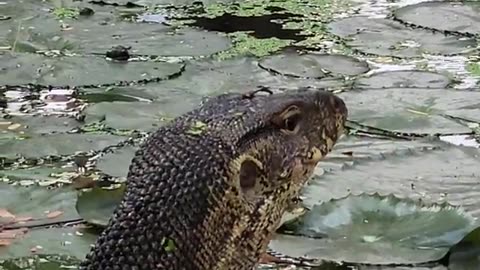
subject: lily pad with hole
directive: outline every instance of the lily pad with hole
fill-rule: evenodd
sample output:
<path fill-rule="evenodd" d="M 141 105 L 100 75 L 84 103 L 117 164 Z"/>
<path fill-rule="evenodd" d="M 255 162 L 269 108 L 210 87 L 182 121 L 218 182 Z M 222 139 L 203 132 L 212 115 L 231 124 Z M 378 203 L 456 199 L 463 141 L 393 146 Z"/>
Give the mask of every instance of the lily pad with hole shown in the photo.
<path fill-rule="evenodd" d="M 306 214 L 295 221 L 285 225 L 279 230 L 300 237 L 290 242 L 291 237 L 284 237 L 280 235 L 269 244 L 271 248 L 287 255 L 293 254 L 319 259 L 342 262 L 373 264 L 409 264 L 436 261 L 440 259 L 448 252 L 449 248 L 457 243 L 476 226 L 474 218 L 465 213 L 462 209 L 448 204 L 431 204 L 421 201 L 401 199 L 391 195 L 383 196 L 376 194 L 359 194 L 333 200 L 315 205 Z"/>
<path fill-rule="evenodd" d="M 377 73 L 367 77 L 358 78 L 355 82 L 355 88 L 365 88 L 369 89 L 378 88 L 446 88 L 453 82 L 448 76 L 434 72 L 411 70 L 401 70 L 399 71 L 392 71 Z"/>
<path fill-rule="evenodd" d="M 147 130 L 145 131 L 156 129 L 165 123 L 165 119 L 164 118 L 166 113 L 162 111 L 162 104 L 158 103 L 134 102 L 101 102 L 88 107 L 83 113 L 86 115 L 85 120 L 86 124 L 101 121 L 109 127 L 122 130 Z M 127 110 L 124 108 L 130 108 Z"/>
<path fill-rule="evenodd" d="M 106 134 L 56 134 L 52 135 L 37 136 L 22 140 L 4 141 L 0 141 L 0 158 L 14 159 L 19 157 L 32 158 L 40 158 L 50 156 L 66 156 L 74 154 L 77 152 L 100 151 L 110 146 L 116 145 L 126 139 L 125 137 Z"/>
<path fill-rule="evenodd" d="M 316 54 L 312 53 L 308 54 L 287 53 L 270 56 L 260 61 L 259 66 L 271 72 L 287 76 L 303 78 L 314 78 L 319 79 L 330 75 L 335 76 L 352 76 L 361 74 L 367 72 L 369 69 L 368 63 L 349 56 L 330 54 Z"/>
<path fill-rule="evenodd" d="M 350 120 L 358 121 L 363 124 L 391 131 L 434 134 L 455 133 L 472 132 L 469 128 L 463 125 L 445 117 L 444 115 L 459 117 L 474 121 L 480 121 L 480 92 L 443 89 L 409 88 L 390 88 L 388 89 L 372 89 L 356 91 L 350 91 L 339 94 L 345 101 L 349 109 Z"/>
<path fill-rule="evenodd" d="M 42 255 L 32 255 L 21 257 L 10 258 L 2 260 L 0 260 L 0 268 L 4 270 L 57 270 L 72 269 L 76 269 L 80 263 L 79 259 L 75 257 L 62 254 L 44 254 Z"/>
<path fill-rule="evenodd" d="M 405 6 L 394 11 L 393 14 L 395 18 L 401 21 L 418 26 L 444 31 L 475 35 L 480 34 L 480 2 L 476 1 L 433 1 L 431 2 L 427 2 Z"/>
<path fill-rule="evenodd" d="M 475 38 L 467 38 L 455 36 L 446 36 L 441 33 L 435 33 L 427 30 L 419 29 L 411 29 L 397 22 L 385 19 L 374 19 L 366 17 L 350 17 L 330 23 L 328 27 L 332 33 L 346 39 L 346 45 L 351 48 L 368 54 L 406 58 L 411 58 L 420 57 L 425 53 L 437 55 L 454 55 L 472 52 L 477 45 Z"/>
<path fill-rule="evenodd" d="M 122 148 L 118 149 L 111 153 L 106 154 L 99 158 L 96 163 L 96 168 L 100 170 L 104 173 L 111 176 L 116 177 L 126 178 L 127 176 L 130 164 L 135 154 L 139 147 L 131 146 L 127 146 Z"/>
<path fill-rule="evenodd" d="M 164 62 L 114 62 L 98 57 L 47 57 L 31 54 L 18 54 L 14 56 L 10 55 L 0 55 L 0 80 L 3 85 L 22 85 L 31 84 L 45 86 L 73 86 L 110 85 L 124 83 L 149 81 L 163 79 L 167 79 L 171 76 L 181 73 L 183 65 Z"/>
<path fill-rule="evenodd" d="M 95 187 L 89 190 L 85 190 L 79 193 L 76 205 L 77 211 L 82 218 L 91 224 L 103 227 L 107 226 L 110 218 L 122 199 L 125 191 L 125 184 L 121 184 L 120 187 L 112 189 L 106 189 L 99 187 Z"/>

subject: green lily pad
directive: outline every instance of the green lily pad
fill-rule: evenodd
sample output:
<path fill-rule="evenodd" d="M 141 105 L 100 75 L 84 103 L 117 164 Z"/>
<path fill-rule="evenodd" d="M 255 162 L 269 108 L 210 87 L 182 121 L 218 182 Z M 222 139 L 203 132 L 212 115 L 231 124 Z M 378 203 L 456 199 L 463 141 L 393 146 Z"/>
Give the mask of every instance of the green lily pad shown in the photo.
<path fill-rule="evenodd" d="M 163 98 L 168 96 L 171 92 L 176 93 L 187 93 L 189 97 L 197 98 L 205 96 L 210 96 L 228 92 L 245 92 L 250 91 L 258 86 L 264 86 L 274 88 L 286 88 L 309 87 L 321 88 L 338 87 L 344 84 L 344 80 L 328 78 L 319 80 L 313 79 L 307 79 L 273 75 L 269 72 L 259 67 L 257 63 L 258 59 L 246 57 L 238 58 L 221 61 L 210 59 L 204 59 L 187 64 L 185 72 L 179 77 L 171 80 L 159 82 L 159 86 L 156 91 Z M 160 91 L 167 88 L 170 91 Z"/>
<path fill-rule="evenodd" d="M 96 163 L 96 168 L 108 175 L 116 177 L 125 178 L 127 177 L 128 172 L 130 164 L 135 154 L 138 149 L 138 147 L 131 146 L 127 146 L 122 148 L 118 149 L 111 153 L 106 154 L 99 158 Z"/>
<path fill-rule="evenodd" d="M 420 26 L 444 31 L 475 35 L 476 34 L 480 34 L 480 2 L 474 1 L 434 1 L 432 2 L 426 2 L 413 5 L 409 5 L 398 9 L 393 12 L 395 18 L 401 21 Z"/>
<path fill-rule="evenodd" d="M 27 116 L 14 116 L 1 122 L 0 127 L 0 131 L 5 131 L 14 134 L 20 134 L 23 136 L 29 136 L 37 134 L 45 134 L 67 132 L 79 127 L 82 124 L 74 118 L 58 116 L 50 115 L 52 116 L 42 116 L 38 115 L 34 116 Z"/>
<path fill-rule="evenodd" d="M 448 202 L 454 205 L 460 205 L 470 214 L 476 218 L 480 217 L 480 201 L 476 198 L 480 197 L 480 187 L 478 183 L 478 174 L 477 170 L 478 160 L 476 149 L 467 149 L 459 148 L 437 141 L 438 148 L 425 151 L 419 151 L 406 155 L 388 155 L 381 159 L 358 159 L 349 166 L 345 166 L 340 169 L 327 171 L 321 175 L 317 174 L 310 180 L 310 184 L 303 189 L 302 194 L 304 198 L 303 203 L 308 207 L 317 204 L 321 201 L 325 201 L 346 196 L 351 193 L 355 194 L 366 193 L 395 194 L 396 196 L 422 200 L 430 202 Z"/>
<path fill-rule="evenodd" d="M 75 171 L 73 167 L 60 167 L 60 164 L 43 164 L 35 167 L 7 169 L 0 170 L 0 178 L 3 178 L 3 180 L 12 183 L 17 183 L 20 185 L 29 185 L 38 184 L 42 186 L 46 186 L 53 185 L 59 183 L 71 183 L 70 176 L 75 175 Z"/>
<path fill-rule="evenodd" d="M 419 29 L 411 29 L 397 22 L 385 19 L 373 19 L 366 17 L 351 17 L 328 24 L 329 30 L 334 34 L 343 38 L 347 38 L 346 45 L 352 48 L 366 53 L 383 56 L 388 56 L 408 58 L 419 57 L 426 53 L 442 55 L 452 55 L 461 54 L 473 51 L 477 44 L 474 38 L 468 38 L 453 36 L 446 36 L 441 33 L 435 33 L 427 30 Z"/>
<path fill-rule="evenodd" d="M 94 10 L 94 14 L 87 17 L 79 17 L 73 20 L 65 19 L 62 25 L 52 13 L 44 12 L 21 20 L 22 27 L 20 32 L 16 31 L 19 21 L 13 21 L 7 36 L 2 40 L 0 35 L 0 46 L 11 46 L 16 45 L 16 51 L 23 52 L 30 52 L 54 50 L 67 51 L 83 54 L 104 54 L 115 46 L 123 46 L 129 48 L 129 54 L 140 55 L 171 56 L 207 56 L 230 48 L 231 44 L 230 39 L 217 33 L 193 29 L 174 29 L 163 24 L 135 23 L 126 20 L 123 16 L 129 16 L 137 14 L 139 10 L 131 9 L 122 9 L 107 7 L 96 5 L 81 4 L 82 7 L 88 7 Z M 71 8 L 77 8 L 75 2 Z"/>
<path fill-rule="evenodd" d="M 294 250 L 297 254 L 301 249 L 304 256 L 340 262 L 375 264 L 406 264 L 427 262 L 439 260 L 448 252 L 449 248 L 457 243 L 476 226 L 474 219 L 459 208 L 444 204 L 428 204 L 418 201 L 388 196 L 362 194 L 356 196 L 352 195 L 313 206 L 307 213 L 296 221 L 284 226 L 283 229 L 291 234 L 304 236 L 298 240 L 292 242 L 280 237 L 272 241 L 271 248 L 289 256 L 289 250 Z"/>
<path fill-rule="evenodd" d="M 53 135 L 38 136 L 23 140 L 5 141 L 0 141 L 0 157 L 11 159 L 17 158 L 21 156 L 28 158 L 39 158 L 49 156 L 65 156 L 74 154 L 77 152 L 99 151 L 109 146 L 115 145 L 126 139 L 125 137 L 103 134 L 55 134 Z"/>
<path fill-rule="evenodd" d="M 399 71 L 392 71 L 377 73 L 371 76 L 367 77 L 358 78 L 355 83 L 355 88 L 365 88 L 369 89 L 378 88 L 446 88 L 453 82 L 448 76 L 434 72 L 411 70 L 401 70 Z"/>
<path fill-rule="evenodd" d="M 322 78 L 328 76 L 330 72 L 336 75 L 353 76 L 367 72 L 369 69 L 368 63 L 349 56 L 329 54 L 312 54 L 285 53 L 271 56 L 266 58 L 259 63 L 260 67 L 272 72 L 279 74 L 302 78 Z"/>
<path fill-rule="evenodd" d="M 0 247 L 0 259 L 5 259 L 28 256 L 32 254 L 32 249 L 34 249 L 36 254 L 48 254 L 57 253 L 72 256 L 77 259 L 82 260 L 89 251 L 91 246 L 95 242 L 97 235 L 81 228 L 71 227 L 67 227 L 63 228 L 49 228 L 31 229 L 22 238 L 13 240 L 11 244 L 5 248 Z"/>
<path fill-rule="evenodd" d="M 105 0 L 107 1 L 102 1 L 104 2 L 112 4 L 125 5 L 132 3 L 136 5 L 144 6 L 163 5 L 167 5 L 186 6 L 201 2 L 205 5 L 210 4 L 221 2 L 231 2 L 228 0 L 200 0 L 202 1 L 196 0 Z"/>
<path fill-rule="evenodd" d="M 438 148 L 439 147 L 426 140 L 418 140 L 412 141 L 387 139 L 383 138 L 375 138 L 351 136 L 346 136 L 337 142 L 332 152 L 327 155 L 317 167 L 316 171 L 317 175 L 322 174 L 321 170 L 329 171 L 336 170 L 341 170 L 353 166 L 358 162 L 375 161 L 383 160 L 390 157 L 398 157 L 414 155 L 418 154 Z"/>
<path fill-rule="evenodd" d="M 441 89 L 408 88 L 392 88 L 388 89 L 379 89 L 355 91 L 344 92 L 339 94 L 345 101 L 349 109 L 350 120 L 354 120 L 367 125 L 392 131 L 419 133 L 456 133 L 471 132 L 469 128 L 446 118 L 441 115 L 444 114 L 473 120 L 479 120 L 480 112 L 480 108 L 479 104 L 480 96 L 480 92 Z"/>
<path fill-rule="evenodd" d="M 111 189 L 106 189 L 98 187 L 89 190 L 83 191 L 79 194 L 76 204 L 76 208 L 80 216 L 89 223 L 99 226 L 104 227 L 108 225 L 109 220 L 117 206 L 122 200 L 125 189 L 125 184 L 122 184 L 119 188 Z"/>
<path fill-rule="evenodd" d="M 80 262 L 77 258 L 70 256 L 58 254 L 50 254 L 46 255 L 44 254 L 42 255 L 33 255 L 21 257 L 5 259 L 6 260 L 0 260 L 0 269 L 5 270 L 55 270 L 74 269 L 78 266 Z"/>
<path fill-rule="evenodd" d="M 42 224 L 46 222 L 53 222 L 80 218 L 75 210 L 76 191 L 68 187 L 64 187 L 53 189 L 49 189 L 33 185 L 33 186 L 10 185 L 4 182 L 0 182 L 0 196 L 2 200 L 0 203 L 0 208 L 4 208 L 17 217 L 30 217 L 35 220 L 27 221 L 28 224 Z M 62 214 L 52 218 L 48 218 L 48 213 L 55 212 L 58 211 Z"/>
<path fill-rule="evenodd" d="M 114 62 L 96 57 L 44 57 L 39 55 L 29 54 L 20 54 L 15 56 L 9 55 L 0 55 L 0 81 L 5 85 L 22 85 L 31 84 L 47 86 L 77 86 L 106 85 L 123 83 L 128 82 L 138 82 L 165 79 L 182 71 L 182 65 L 170 63 L 152 62 Z"/>
<path fill-rule="evenodd" d="M 164 120 L 165 112 L 163 112 L 161 104 L 157 103 L 133 102 L 103 102 L 92 105 L 83 112 L 86 116 L 85 121 L 87 124 L 99 121 L 103 121 L 109 127 L 124 130 L 151 130 L 156 129 L 163 124 Z M 128 111 L 124 109 L 128 107 Z"/>

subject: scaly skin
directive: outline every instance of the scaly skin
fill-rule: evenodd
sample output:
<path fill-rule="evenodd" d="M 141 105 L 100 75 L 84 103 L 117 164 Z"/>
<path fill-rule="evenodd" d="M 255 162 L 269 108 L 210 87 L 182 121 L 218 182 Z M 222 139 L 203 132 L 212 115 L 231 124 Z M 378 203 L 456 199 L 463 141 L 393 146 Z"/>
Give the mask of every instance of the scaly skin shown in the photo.
<path fill-rule="evenodd" d="M 215 270 L 226 269 L 251 270 L 257 265 L 290 201 L 297 195 L 319 161 L 330 151 L 343 131 L 347 110 L 341 99 L 328 92 L 301 89 L 278 94 L 263 95 L 255 91 L 248 94 L 225 94 L 207 100 L 198 108 L 180 117 L 152 134 L 136 154 L 130 165 L 126 192 L 121 203 L 80 269 L 97 270 L 123 269 L 138 270 L 166 269 L 173 270 Z"/>

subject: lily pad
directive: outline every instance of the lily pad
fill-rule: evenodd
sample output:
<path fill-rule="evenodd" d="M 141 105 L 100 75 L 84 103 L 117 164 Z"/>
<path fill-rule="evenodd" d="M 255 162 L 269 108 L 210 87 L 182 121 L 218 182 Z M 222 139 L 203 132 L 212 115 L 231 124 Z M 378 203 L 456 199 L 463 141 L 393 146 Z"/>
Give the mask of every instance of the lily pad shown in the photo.
<path fill-rule="evenodd" d="M 355 88 L 367 88 L 371 89 L 376 88 L 446 88 L 453 82 L 448 76 L 434 72 L 411 70 L 401 70 L 399 71 L 392 71 L 377 73 L 371 76 L 367 77 L 358 78 L 355 83 Z"/>
<path fill-rule="evenodd" d="M 24 219 L 29 217 L 25 224 L 43 224 L 46 222 L 54 222 L 79 218 L 78 214 L 75 210 L 76 191 L 68 187 L 49 189 L 33 185 L 33 186 L 10 185 L 4 182 L 0 182 L 0 197 L 3 199 L 0 203 L 0 208 L 5 209 L 17 217 Z M 59 213 L 52 216 L 48 215 L 54 212 Z M 18 224 L 15 221 L 13 225 Z"/>
<path fill-rule="evenodd" d="M 166 79 L 175 74 L 181 73 L 182 65 L 178 64 L 157 62 L 115 62 L 96 57 L 44 57 L 39 55 L 29 54 L 21 54 L 16 56 L 8 55 L 0 55 L 0 81 L 5 85 L 21 85 L 32 84 L 46 86 L 77 86 L 108 85 L 129 82 L 137 82 L 150 81 L 160 79 Z"/>
<path fill-rule="evenodd" d="M 78 199 L 76 203 L 76 208 L 80 216 L 89 223 L 99 226 L 104 227 L 108 225 L 109 220 L 117 206 L 121 201 L 123 197 L 125 190 L 125 184 L 122 184 L 119 188 L 113 189 L 107 189 L 96 187 L 90 190 L 83 191 L 79 194 Z"/>
<path fill-rule="evenodd" d="M 49 228 L 31 229 L 20 239 L 14 240 L 11 244 L 4 248 L 0 248 L 0 259 L 4 259 L 11 258 L 28 256 L 32 254 L 32 252 L 36 254 L 50 254 L 55 253 L 72 256 L 80 260 L 84 258 L 89 251 L 97 236 L 96 234 L 87 231 L 81 228 L 71 227 L 67 227 L 63 228 Z"/>
<path fill-rule="evenodd" d="M 332 170 L 320 175 L 316 174 L 311 180 L 309 185 L 303 189 L 304 204 L 309 207 L 323 201 L 344 197 L 350 194 L 368 193 L 393 194 L 399 197 L 403 197 L 431 202 L 448 202 L 454 205 L 460 205 L 470 214 L 476 218 L 480 217 L 480 201 L 476 198 L 480 197 L 480 187 L 478 183 L 478 156 L 476 149 L 469 149 L 458 148 L 442 142 L 436 142 L 440 147 L 429 151 L 419 152 L 408 155 L 391 155 L 379 160 L 357 160 L 349 166 L 345 166 L 340 170 Z"/>
<path fill-rule="evenodd" d="M 369 68 L 367 63 L 349 56 L 330 54 L 307 54 L 285 53 L 271 56 L 266 58 L 259 63 L 260 67 L 277 74 L 302 78 L 322 78 L 327 76 L 331 73 L 337 75 L 352 76 L 367 72 Z"/>
<path fill-rule="evenodd" d="M 23 140 L 5 141 L 0 141 L 0 157 L 11 159 L 20 157 L 33 158 L 40 158 L 48 156 L 65 156 L 74 154 L 77 152 L 99 151 L 109 146 L 115 145 L 126 139 L 125 137 L 103 134 L 53 134 L 55 135 L 42 136 L 38 136 Z"/>
<path fill-rule="evenodd" d="M 4 121 L 0 121 L 0 131 L 4 131 L 9 132 L 15 134 L 21 134 L 27 136 L 35 134 L 45 134 L 65 132 L 70 131 L 82 124 L 74 118 L 55 116 L 43 116 L 37 115 L 35 116 L 14 116 Z"/>
<path fill-rule="evenodd" d="M 474 219 L 459 208 L 444 204 L 428 204 L 418 201 L 398 198 L 394 196 L 386 196 L 361 194 L 356 196 L 351 195 L 344 198 L 315 205 L 304 216 L 282 228 L 292 234 L 304 237 L 292 243 L 286 239 L 279 238 L 272 241 L 271 248 L 275 250 L 288 255 L 289 250 L 295 250 L 302 249 L 305 256 L 320 259 L 342 262 L 376 264 L 406 264 L 427 262 L 439 260 L 448 252 L 449 248 L 457 243 L 475 227 Z M 282 245 L 278 243 L 283 241 L 288 241 Z M 280 251 L 277 246 L 283 247 Z M 301 245 L 304 240 L 306 245 Z"/>
<path fill-rule="evenodd" d="M 401 21 L 420 26 L 444 31 L 475 35 L 480 33 L 480 2 L 474 1 L 434 1 L 430 2 L 426 2 L 413 5 L 409 5 L 398 9 L 393 12 L 395 18 Z"/>
<path fill-rule="evenodd" d="M 194 98 L 200 98 L 204 96 L 210 96 L 228 92 L 245 92 L 250 91 L 258 86 L 262 86 L 274 88 L 287 88 L 308 87 L 325 88 L 342 86 L 345 82 L 341 79 L 336 79 L 328 78 L 320 80 L 288 77 L 284 76 L 276 76 L 258 66 L 255 58 L 244 57 L 220 61 L 209 59 L 205 59 L 189 63 L 186 67 L 185 72 L 179 77 L 171 80 L 159 82 L 160 87 L 158 87 L 157 92 L 163 98 L 167 96 L 171 93 L 185 93 Z M 160 90 L 169 89 L 168 93 Z"/>
<path fill-rule="evenodd" d="M 130 164 L 135 154 L 138 149 L 138 147 L 131 146 L 128 146 L 118 149 L 111 153 L 106 154 L 97 160 L 96 164 L 96 168 L 100 170 L 104 173 L 111 176 L 125 178 L 127 177 L 128 172 Z"/>
<path fill-rule="evenodd" d="M 61 167 L 60 164 L 44 164 L 34 167 L 22 168 L 8 169 L 0 170 L 0 178 L 11 183 L 17 183 L 21 185 L 38 184 L 42 186 L 47 186 L 59 183 L 70 183 L 69 176 L 75 174 L 73 167 Z"/>
<path fill-rule="evenodd" d="M 411 29 L 397 22 L 384 19 L 373 19 L 366 17 L 352 17 L 329 23 L 329 30 L 334 34 L 347 39 L 346 44 L 347 46 L 365 53 L 383 56 L 387 56 L 407 58 L 419 57 L 426 53 L 440 55 L 454 55 L 466 53 L 473 51 L 477 44 L 474 38 L 466 38 L 454 36 L 446 36 L 440 33 L 434 33 L 430 31 L 421 29 Z"/>
<path fill-rule="evenodd" d="M 332 152 L 328 154 L 316 168 L 316 174 L 319 175 L 323 174 L 322 170 L 328 171 L 335 170 L 342 170 L 354 165 L 359 162 L 372 161 L 379 161 L 391 157 L 400 157 L 420 154 L 424 152 L 433 150 L 438 148 L 438 146 L 427 140 L 417 140 L 413 141 L 399 140 L 393 140 L 389 138 L 375 138 L 351 136 L 346 136 L 337 142 Z"/>
<path fill-rule="evenodd" d="M 133 102 L 103 102 L 92 105 L 83 112 L 86 116 L 85 121 L 87 124 L 93 122 L 102 121 L 109 127 L 124 130 L 150 130 L 157 129 L 164 121 L 165 112 L 162 112 L 162 108 L 161 104 L 157 103 Z M 128 111 L 124 109 L 128 107 Z"/>
<path fill-rule="evenodd" d="M 479 120 L 480 112 L 479 100 L 480 96 L 480 92 L 441 89 L 408 88 L 392 88 L 388 89 L 381 89 L 354 91 L 345 92 L 339 94 L 345 101 L 349 109 L 350 120 L 354 120 L 367 125 L 392 131 L 419 133 L 455 133 L 472 132 L 469 128 L 446 118 L 442 116 L 444 114 L 474 120 Z"/>
<path fill-rule="evenodd" d="M 98 5 L 89 6 L 84 4 L 94 10 L 94 14 L 87 17 L 80 17 L 74 20 L 65 19 L 62 25 L 52 13 L 39 13 L 21 21 L 23 27 L 20 32 L 16 31 L 17 22 L 12 22 L 9 33 L 0 44 L 12 46 L 15 42 L 17 51 L 24 52 L 31 52 L 51 50 L 67 51 L 84 54 L 104 54 L 116 46 L 123 46 L 129 48 L 129 54 L 140 55 L 171 56 L 207 56 L 230 48 L 231 44 L 230 39 L 217 33 L 193 29 L 174 29 L 163 24 L 135 23 L 129 21 L 121 17 L 135 15 L 138 11 L 126 9 L 120 10 L 115 8 Z"/>
<path fill-rule="evenodd" d="M 74 257 L 65 255 L 48 254 L 48 255 L 43 254 L 41 255 L 33 255 L 21 257 L 5 259 L 6 260 L 0 260 L 0 265 L 1 269 L 6 270 L 62 270 L 66 268 L 75 269 L 80 264 L 80 260 Z"/>

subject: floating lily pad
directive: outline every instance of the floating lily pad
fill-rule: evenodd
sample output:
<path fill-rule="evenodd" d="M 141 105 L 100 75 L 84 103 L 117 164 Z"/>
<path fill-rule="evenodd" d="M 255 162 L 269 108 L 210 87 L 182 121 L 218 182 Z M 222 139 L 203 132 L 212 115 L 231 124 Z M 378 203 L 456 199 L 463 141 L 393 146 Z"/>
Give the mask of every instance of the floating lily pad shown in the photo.
<path fill-rule="evenodd" d="M 22 20 L 22 28 L 20 32 L 16 31 L 16 21 L 12 22 L 9 33 L 2 42 L 0 35 L 0 44 L 12 46 L 15 44 L 20 52 L 30 52 L 50 50 L 65 50 L 78 53 L 93 53 L 104 54 L 115 46 L 123 46 L 129 48 L 129 53 L 139 55 L 174 56 L 207 56 L 230 48 L 231 44 L 230 39 L 217 33 L 193 29 L 175 29 L 162 24 L 138 23 L 130 22 L 121 17 L 131 11 L 127 9 L 119 10 L 115 8 L 112 13 L 112 7 L 105 7 L 98 5 L 93 5 L 94 14 L 87 17 L 80 17 L 74 20 L 65 19 L 63 25 L 51 13 L 41 13 Z M 135 11 L 129 15 L 135 15 Z"/>
<path fill-rule="evenodd" d="M 22 54 L 17 56 L 7 55 L 0 55 L 0 81 L 5 85 L 18 85 L 33 84 L 47 86 L 59 86 L 105 85 L 129 82 L 137 82 L 164 79 L 180 72 L 183 65 L 163 62 L 116 62 L 108 61 L 102 58 L 92 57 L 56 57 L 52 58 L 31 54 Z"/>
<path fill-rule="evenodd" d="M 114 4 L 122 5 L 126 5 L 130 3 L 132 3 L 136 5 L 146 6 L 159 5 L 169 5 L 186 6 L 191 5 L 195 3 L 203 3 L 204 5 L 216 3 L 221 2 L 230 2 L 230 0 L 200 0 L 202 1 L 196 0 L 104 0 L 103 2 Z"/>
<path fill-rule="evenodd" d="M 379 160 L 357 160 L 349 166 L 345 166 L 340 170 L 332 170 L 320 175 L 315 175 L 302 192 L 304 197 L 303 202 L 308 208 L 321 201 L 327 201 L 333 198 L 340 198 L 350 194 L 367 193 L 394 194 L 400 197 L 419 199 L 430 202 L 442 202 L 446 201 L 454 205 L 460 205 L 469 213 L 475 217 L 480 217 L 480 201 L 476 198 L 480 197 L 480 187 L 478 183 L 479 174 L 477 169 L 478 159 L 476 149 L 462 149 L 444 143 L 438 142 L 442 147 L 436 150 L 413 153 L 409 155 L 391 155 Z M 475 150 L 470 153 L 468 150 Z"/>
<path fill-rule="evenodd" d="M 11 159 L 20 157 L 20 156 L 28 158 L 39 158 L 49 156 L 63 156 L 75 154 L 75 153 L 80 151 L 87 152 L 92 150 L 97 151 L 101 150 L 109 146 L 115 145 L 126 139 L 125 137 L 103 134 L 54 134 L 56 135 L 38 136 L 23 140 L 5 141 L 0 141 L 0 157 Z"/>
<path fill-rule="evenodd" d="M 18 183 L 20 185 L 29 185 L 38 184 L 42 186 L 47 186 L 59 183 L 70 183 L 69 178 L 75 173 L 73 167 L 60 167 L 60 164 L 44 164 L 35 167 L 8 169 L 0 170 L 0 177 L 5 181 Z"/>
<path fill-rule="evenodd" d="M 271 56 L 266 58 L 259 63 L 260 67 L 272 72 L 279 74 L 284 75 L 302 78 L 322 78 L 327 76 L 331 73 L 338 75 L 352 76 L 367 72 L 369 68 L 367 63 L 349 56 L 324 54 L 307 54 L 285 53 Z"/>
<path fill-rule="evenodd" d="M 31 229 L 21 238 L 15 240 L 0 253 L 0 259 L 4 259 L 11 258 L 28 256 L 32 254 L 32 250 L 37 254 L 48 254 L 57 253 L 72 256 L 80 260 L 84 259 L 85 255 L 87 254 L 95 240 L 97 235 L 80 228 L 70 227 L 65 228 L 51 228 Z"/>
<path fill-rule="evenodd" d="M 103 156 L 97 160 L 96 164 L 96 168 L 100 170 L 104 173 L 111 176 L 118 177 L 126 178 L 128 173 L 129 167 L 132 160 L 138 147 L 131 146 L 127 146 L 120 149 L 116 149 L 113 153 L 109 153 Z"/>
<path fill-rule="evenodd" d="M 54 116 L 14 116 L 4 121 L 0 121 L 0 131 L 4 131 L 9 132 L 15 134 L 23 134 L 27 136 L 35 134 L 45 134 L 65 132 L 69 131 L 81 125 L 75 118 Z"/>
<path fill-rule="evenodd" d="M 305 79 L 282 76 L 276 76 L 258 66 L 255 58 L 242 57 L 223 61 L 208 59 L 192 62 L 187 65 L 184 73 L 179 77 L 171 80 L 159 82 L 160 86 L 157 91 L 163 98 L 168 95 L 172 90 L 175 93 L 186 93 L 190 96 L 195 97 L 211 96 L 227 92 L 245 92 L 250 91 L 258 86 L 263 86 L 275 88 L 286 88 L 309 87 L 323 88 L 343 86 L 344 82 L 342 79 L 336 79 L 328 78 L 320 80 L 310 79 Z M 170 92 L 159 91 L 167 88 Z"/>
<path fill-rule="evenodd" d="M 32 255 L 21 257 L 5 259 L 6 260 L 0 260 L 0 265 L 1 269 L 6 270 L 56 270 L 73 269 L 77 268 L 80 263 L 79 259 L 72 256 L 62 255 L 57 255 L 51 254 L 47 255 L 43 254 L 44 255 Z"/>
<path fill-rule="evenodd" d="M 90 190 L 81 192 L 78 197 L 76 208 L 79 214 L 83 219 L 92 224 L 104 227 L 108 224 L 109 220 L 117 206 L 122 200 L 125 189 L 125 185 L 123 183 L 120 188 L 112 189 L 105 189 L 98 187 L 96 187 Z"/>
<path fill-rule="evenodd" d="M 480 120 L 479 92 L 441 89 L 409 88 L 391 88 L 389 89 L 384 89 L 353 91 L 345 92 L 339 94 L 345 101 L 349 109 L 350 120 L 354 120 L 367 125 L 392 131 L 420 133 L 455 133 L 470 132 L 470 129 L 440 115 L 444 114 L 474 120 Z"/>
<path fill-rule="evenodd" d="M 101 103 L 95 104 L 87 108 L 84 112 L 86 116 L 85 121 L 87 123 L 102 121 L 109 127 L 124 130 L 150 130 L 155 129 L 162 125 L 165 121 L 165 112 L 163 112 L 161 104 L 156 103 L 134 102 L 103 102 Z M 124 109 L 128 107 L 128 111 Z"/>
<path fill-rule="evenodd" d="M 2 199 L 0 203 L 0 208 L 6 209 L 11 213 L 20 218 L 30 217 L 34 220 L 25 221 L 29 224 L 42 224 L 46 222 L 54 222 L 62 220 L 66 220 L 79 218 L 79 217 L 75 209 L 76 191 L 68 187 L 49 189 L 37 186 L 24 186 L 18 185 L 14 186 L 0 181 L 0 196 Z M 48 214 L 53 212 L 58 212 L 60 215 L 48 218 Z"/>
<path fill-rule="evenodd" d="M 334 170 L 341 170 L 353 166 L 359 162 L 384 160 L 385 158 L 415 155 L 438 148 L 438 146 L 426 140 L 425 141 L 419 140 L 412 141 L 400 140 L 395 140 L 383 138 L 374 138 L 350 136 L 346 136 L 337 142 L 332 152 L 328 154 L 316 168 L 316 175 L 324 174 L 321 170 L 329 171 Z"/>
<path fill-rule="evenodd" d="M 371 88 L 369 89 L 378 88 L 446 88 L 453 82 L 448 76 L 437 73 L 425 71 L 408 70 L 406 71 L 401 70 L 399 71 L 392 71 L 377 73 L 369 77 L 358 78 L 355 83 L 355 88 Z"/>
<path fill-rule="evenodd" d="M 395 18 L 407 23 L 439 30 L 473 35 L 480 34 L 480 2 L 474 1 L 434 1 L 432 2 L 426 2 L 413 5 L 409 5 L 398 9 L 393 12 Z"/>
<path fill-rule="evenodd" d="M 376 264 L 406 264 L 427 262 L 439 260 L 448 252 L 449 248 L 457 243 L 475 227 L 474 219 L 459 208 L 446 204 L 438 205 L 434 204 L 430 205 L 422 202 L 405 199 L 400 199 L 394 196 L 386 196 L 361 194 L 314 205 L 312 209 L 296 221 L 283 227 L 291 234 L 303 236 L 302 238 L 293 242 L 279 237 L 273 240 L 270 246 L 275 250 L 288 255 L 290 250 L 301 250 L 304 256 L 341 262 Z M 277 246 L 282 247 L 280 251 Z"/>
<path fill-rule="evenodd" d="M 430 31 L 421 29 L 411 29 L 397 22 L 385 19 L 373 19 L 366 17 L 350 17 L 329 24 L 329 28 L 332 33 L 344 38 L 348 38 L 346 42 L 347 46 L 370 54 L 385 56 L 390 56 L 407 58 L 414 57 L 419 57 L 426 53 L 444 55 L 453 55 L 465 53 L 472 51 L 477 45 L 475 38 L 466 38 L 454 36 L 446 36 L 440 33 L 434 33 Z"/>

